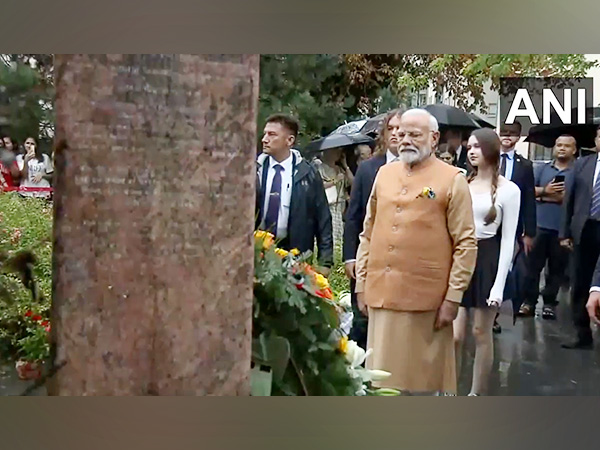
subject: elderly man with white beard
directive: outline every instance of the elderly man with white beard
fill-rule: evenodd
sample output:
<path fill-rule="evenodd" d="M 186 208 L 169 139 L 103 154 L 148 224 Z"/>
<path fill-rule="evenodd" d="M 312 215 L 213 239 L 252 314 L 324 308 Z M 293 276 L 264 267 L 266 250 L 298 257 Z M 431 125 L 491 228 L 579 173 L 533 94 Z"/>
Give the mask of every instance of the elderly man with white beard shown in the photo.
<path fill-rule="evenodd" d="M 378 173 L 370 196 L 356 262 L 356 287 L 358 306 L 369 316 L 368 335 L 368 348 L 373 348 L 373 358 L 366 364 L 392 373 L 391 377 L 375 386 L 397 389 L 412 394 L 456 395 L 457 383 L 452 324 L 475 267 L 477 248 L 471 198 L 466 179 L 457 168 L 438 160 L 433 152 L 439 138 L 437 120 L 423 109 L 410 109 L 401 116 L 399 161 L 383 166 Z"/>

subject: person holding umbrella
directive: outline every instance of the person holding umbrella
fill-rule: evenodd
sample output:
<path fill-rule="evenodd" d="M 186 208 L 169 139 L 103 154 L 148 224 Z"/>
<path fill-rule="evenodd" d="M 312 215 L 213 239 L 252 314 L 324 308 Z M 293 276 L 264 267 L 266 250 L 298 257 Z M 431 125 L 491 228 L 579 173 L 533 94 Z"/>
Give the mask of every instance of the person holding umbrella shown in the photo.
<path fill-rule="evenodd" d="M 339 147 L 334 147 L 323 151 L 320 159 L 315 160 L 314 164 L 322 178 L 332 219 L 333 233 L 334 249 L 341 249 L 343 236 L 343 212 L 344 214 L 347 198 L 347 189 L 352 186 L 354 175 L 348 166 L 343 148 Z"/>
<path fill-rule="evenodd" d="M 450 105 L 442 104 L 430 104 L 423 108 L 435 117 L 440 127 L 441 132 L 443 132 L 443 138 L 441 142 L 449 144 L 455 156 L 453 165 L 465 170 L 469 170 L 467 158 L 467 152 L 466 145 L 463 145 L 464 136 L 472 131 L 481 127 L 479 123 L 472 118 L 470 114 L 460 109 Z"/>

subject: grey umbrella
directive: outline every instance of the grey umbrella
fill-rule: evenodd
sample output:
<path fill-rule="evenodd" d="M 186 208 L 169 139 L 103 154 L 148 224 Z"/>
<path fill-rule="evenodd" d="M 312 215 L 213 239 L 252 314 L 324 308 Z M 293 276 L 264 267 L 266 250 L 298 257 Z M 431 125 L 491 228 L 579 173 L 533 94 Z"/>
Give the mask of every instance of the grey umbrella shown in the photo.
<path fill-rule="evenodd" d="M 379 134 L 381 125 L 383 121 L 388 113 L 383 113 L 368 119 L 360 131 L 361 134 L 375 136 Z"/>

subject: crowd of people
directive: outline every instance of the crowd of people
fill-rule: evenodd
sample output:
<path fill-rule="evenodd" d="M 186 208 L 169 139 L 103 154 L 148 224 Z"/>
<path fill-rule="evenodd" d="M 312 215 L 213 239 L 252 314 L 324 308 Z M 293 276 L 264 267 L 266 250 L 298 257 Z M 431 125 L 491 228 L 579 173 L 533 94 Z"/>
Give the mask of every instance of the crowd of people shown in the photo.
<path fill-rule="evenodd" d="M 35 138 L 29 137 L 25 140 L 22 146 L 11 136 L 3 135 L 0 140 L 0 192 L 9 191 L 18 191 L 23 197 L 32 197 L 51 198 L 52 194 L 53 162 L 50 156 L 42 152 Z"/>
<path fill-rule="evenodd" d="M 543 298 L 542 319 L 555 320 L 559 288 L 570 281 L 572 318 L 576 332 L 575 338 L 562 344 L 563 349 L 591 349 L 594 345 L 590 319 L 600 324 L 600 126 L 596 132 L 597 154 L 578 158 L 577 143 L 569 134 L 556 138 L 552 161 L 535 165 L 514 150 L 522 132 L 519 124 L 502 126 L 499 132 L 489 129 L 476 129 L 466 138 L 454 130 L 440 131 L 436 118 L 424 109 L 392 110 L 383 121 L 374 152 L 366 145 L 354 150 L 358 162 L 356 170 L 349 169 L 342 149 L 327 150 L 317 161 L 307 161 L 294 147 L 299 126 L 294 118 L 277 113 L 267 120 L 262 141 L 263 151 L 258 157 L 256 227 L 273 232 L 283 248 L 313 251 L 316 240 L 318 269 L 327 276 L 334 262 L 334 244 L 343 245 L 343 261 L 351 284 L 354 321 L 349 337 L 374 352 L 369 364 L 392 373 L 384 386 L 410 393 L 456 395 L 463 343 L 470 330 L 476 345 L 470 396 L 487 395 L 493 363 L 494 332 L 502 332 L 497 322 L 500 307 L 506 300 L 515 304 L 515 316 L 533 317 L 539 296 Z M 545 272 L 544 288 L 540 294 L 540 276 Z"/>

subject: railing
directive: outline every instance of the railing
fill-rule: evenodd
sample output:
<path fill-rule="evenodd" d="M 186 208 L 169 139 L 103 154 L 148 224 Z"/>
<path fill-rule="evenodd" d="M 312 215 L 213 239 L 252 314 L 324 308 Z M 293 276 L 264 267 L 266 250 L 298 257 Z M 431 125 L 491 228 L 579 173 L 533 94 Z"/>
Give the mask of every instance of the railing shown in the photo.
<path fill-rule="evenodd" d="M 0 187 L 0 192 L 13 192 L 26 193 L 43 192 L 53 194 L 53 187 L 28 187 L 20 186 L 18 187 Z"/>

